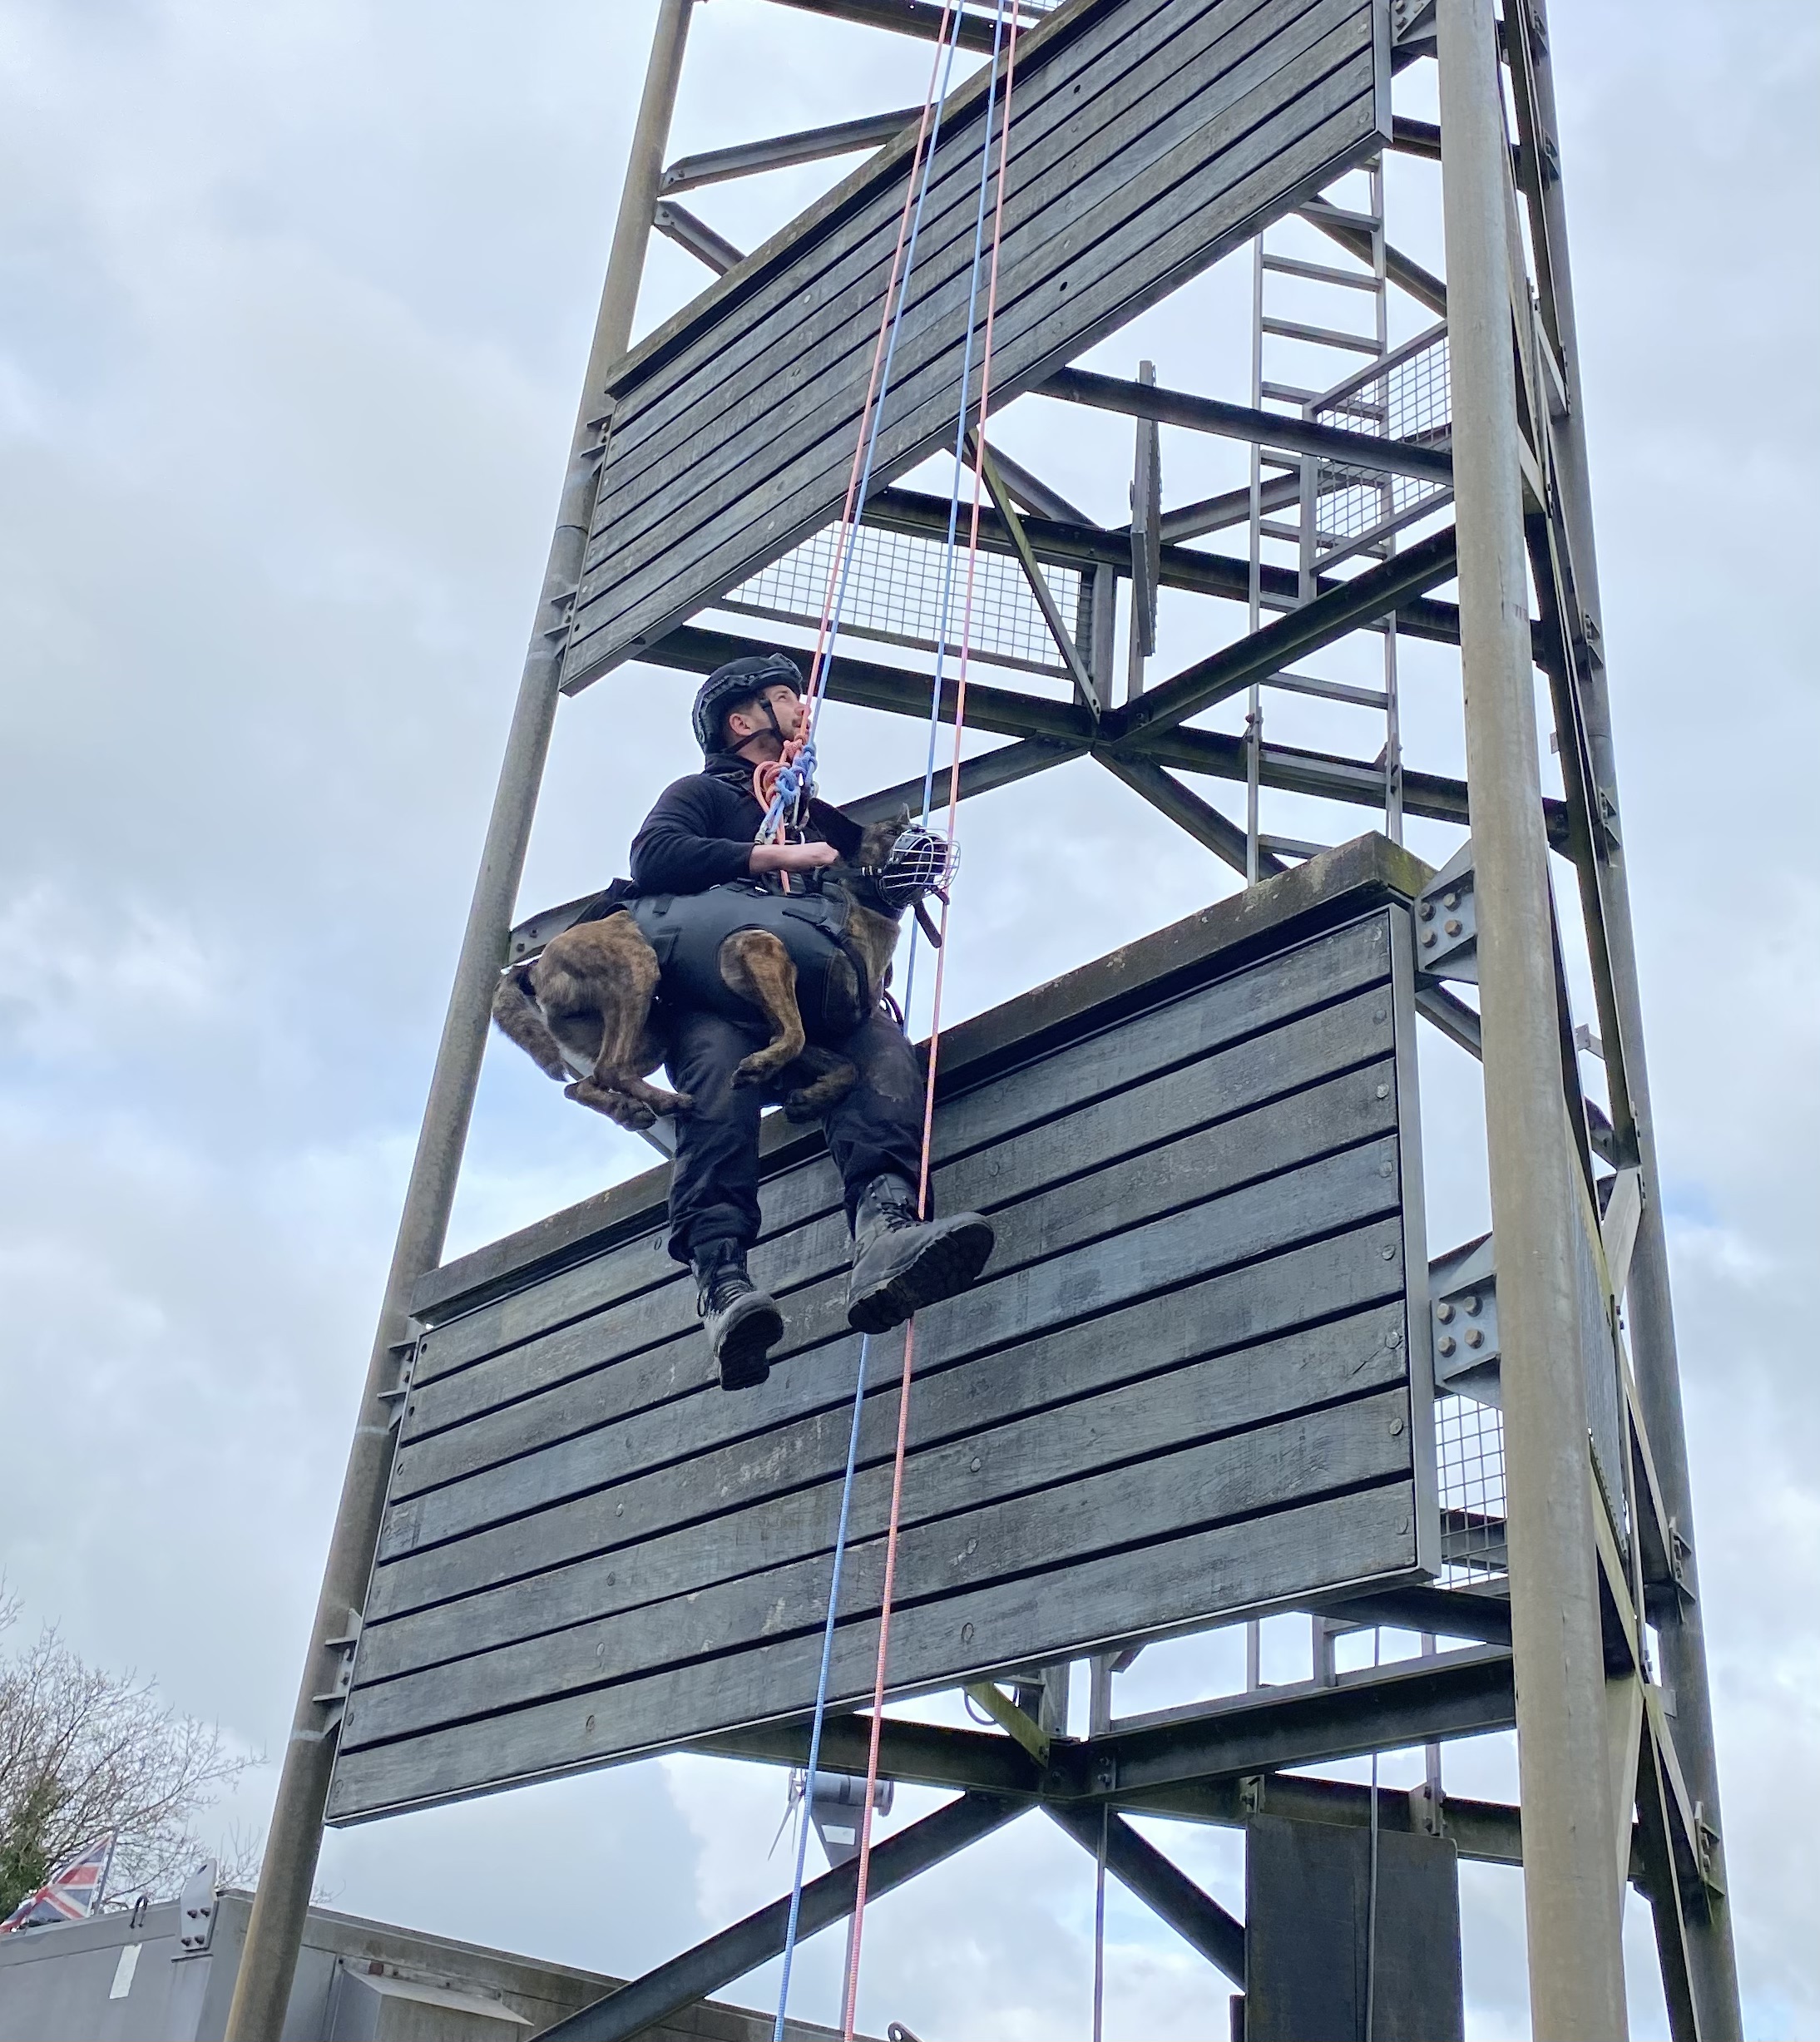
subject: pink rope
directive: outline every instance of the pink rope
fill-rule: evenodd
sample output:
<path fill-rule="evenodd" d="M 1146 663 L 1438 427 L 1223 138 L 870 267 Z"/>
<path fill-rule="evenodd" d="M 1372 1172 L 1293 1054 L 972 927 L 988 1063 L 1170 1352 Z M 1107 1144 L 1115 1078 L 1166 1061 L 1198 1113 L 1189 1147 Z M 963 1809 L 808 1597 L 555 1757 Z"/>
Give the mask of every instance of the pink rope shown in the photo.
<path fill-rule="evenodd" d="M 842 2042 L 853 2042 L 862 1942 L 871 1860 L 874 1794 L 878 1774 L 888 1658 L 899 1537 L 916 1330 L 913 1317 L 906 1328 L 891 1491 L 854 1911 L 848 1947 L 843 2000 Z M 1019 15 L 1014 4 L 1010 12 L 985 325 L 967 555 L 948 791 L 949 843 L 957 843 L 959 780 L 969 663 L 972 616 L 979 548 L 985 459 L 984 431 L 988 407 Z M 919 1218 L 927 1214 L 932 1164 L 932 1130 L 950 903 L 942 900 L 925 1088 L 917 1204 Z"/>
<path fill-rule="evenodd" d="M 870 371 L 853 462 L 829 571 L 804 704 L 806 723 L 804 741 L 813 734 L 820 697 L 825 690 L 826 658 L 840 573 L 853 526 L 856 498 L 863 468 L 872 413 L 877 396 L 911 224 L 925 146 L 935 106 L 941 63 L 948 38 L 956 0 L 945 0 L 929 82 L 917 131 Z"/>

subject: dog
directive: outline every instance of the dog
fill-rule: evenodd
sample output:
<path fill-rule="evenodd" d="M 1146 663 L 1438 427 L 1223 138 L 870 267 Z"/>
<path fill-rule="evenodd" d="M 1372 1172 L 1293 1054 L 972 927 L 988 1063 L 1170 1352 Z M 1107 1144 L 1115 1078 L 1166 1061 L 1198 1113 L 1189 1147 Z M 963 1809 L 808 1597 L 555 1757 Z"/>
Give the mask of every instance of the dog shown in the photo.
<path fill-rule="evenodd" d="M 658 953 L 638 923 L 636 902 L 603 920 L 581 922 L 555 936 L 534 960 L 505 971 L 492 1003 L 492 1019 L 551 1079 L 566 1084 L 566 1095 L 633 1132 L 648 1128 L 658 1116 L 690 1112 L 692 1099 L 647 1081 L 663 1061 L 665 1045 L 652 1011 L 664 976 Z M 921 896 L 938 888 L 951 861 L 942 841 L 911 830 L 908 812 L 860 831 L 857 850 L 815 875 L 847 897 L 845 930 L 824 961 L 823 1026 L 840 1034 L 860 1026 L 882 1001 L 905 909 L 912 905 L 933 933 Z M 741 1085 L 794 1085 L 784 1094 L 785 1111 L 793 1120 L 816 1119 L 851 1088 L 858 1075 L 853 1063 L 809 1040 L 798 996 L 798 966 L 784 941 L 768 928 L 744 927 L 727 935 L 717 951 L 720 989 L 755 1010 L 769 1028 L 769 1040 L 739 1062 L 733 1081 Z M 916 877 L 903 883 L 902 845 L 920 835 L 922 862 Z"/>

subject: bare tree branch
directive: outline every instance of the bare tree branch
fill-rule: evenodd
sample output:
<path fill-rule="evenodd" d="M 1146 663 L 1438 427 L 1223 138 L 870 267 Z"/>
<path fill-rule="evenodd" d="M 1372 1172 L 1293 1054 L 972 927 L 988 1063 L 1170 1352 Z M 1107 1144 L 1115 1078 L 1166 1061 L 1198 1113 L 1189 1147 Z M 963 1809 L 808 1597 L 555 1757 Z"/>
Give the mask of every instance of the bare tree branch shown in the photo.
<path fill-rule="evenodd" d="M 178 1713 L 159 1701 L 155 1681 L 90 1668 L 47 1626 L 32 1645 L 0 1657 L 0 1917 L 47 1877 L 55 1866 L 111 1832 L 116 1838 L 111 1885 L 118 1891 L 171 1893 L 208 1852 L 192 1832 L 195 1818 L 223 1791 L 233 1786 L 252 1760 L 234 1750 L 216 1727 Z M 19 1604 L 0 1585 L 0 1634 L 17 1621 Z M 233 1874 L 243 1874 L 253 1848 L 235 1838 Z"/>

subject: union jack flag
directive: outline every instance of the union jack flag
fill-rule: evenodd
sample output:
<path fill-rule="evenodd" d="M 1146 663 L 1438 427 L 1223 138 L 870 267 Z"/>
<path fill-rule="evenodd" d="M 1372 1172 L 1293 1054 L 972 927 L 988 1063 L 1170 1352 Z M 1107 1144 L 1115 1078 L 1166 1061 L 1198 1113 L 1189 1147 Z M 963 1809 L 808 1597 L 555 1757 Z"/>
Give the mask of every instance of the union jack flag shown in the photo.
<path fill-rule="evenodd" d="M 101 1897 L 113 1855 L 115 1839 L 111 1833 L 62 1865 L 46 1884 L 25 1898 L 0 1925 L 0 1934 L 57 1922 L 84 1920 L 93 1913 Z"/>

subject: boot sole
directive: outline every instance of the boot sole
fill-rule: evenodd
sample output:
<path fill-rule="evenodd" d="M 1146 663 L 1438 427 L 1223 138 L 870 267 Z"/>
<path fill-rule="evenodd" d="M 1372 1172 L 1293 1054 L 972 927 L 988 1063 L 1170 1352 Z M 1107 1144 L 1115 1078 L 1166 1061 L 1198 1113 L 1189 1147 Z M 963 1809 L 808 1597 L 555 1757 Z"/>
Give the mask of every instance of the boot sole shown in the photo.
<path fill-rule="evenodd" d="M 784 1327 L 781 1313 L 769 1299 L 736 1318 L 723 1334 L 717 1357 L 722 1390 L 735 1391 L 758 1387 L 768 1379 L 769 1372 L 769 1350 L 783 1337 Z"/>
<path fill-rule="evenodd" d="M 909 1267 L 859 1297 L 848 1298 L 848 1318 L 851 1328 L 862 1333 L 878 1334 L 899 1325 L 922 1309 L 963 1292 L 977 1280 L 990 1258 L 994 1243 L 994 1232 L 988 1222 L 980 1219 L 936 1239 Z"/>

